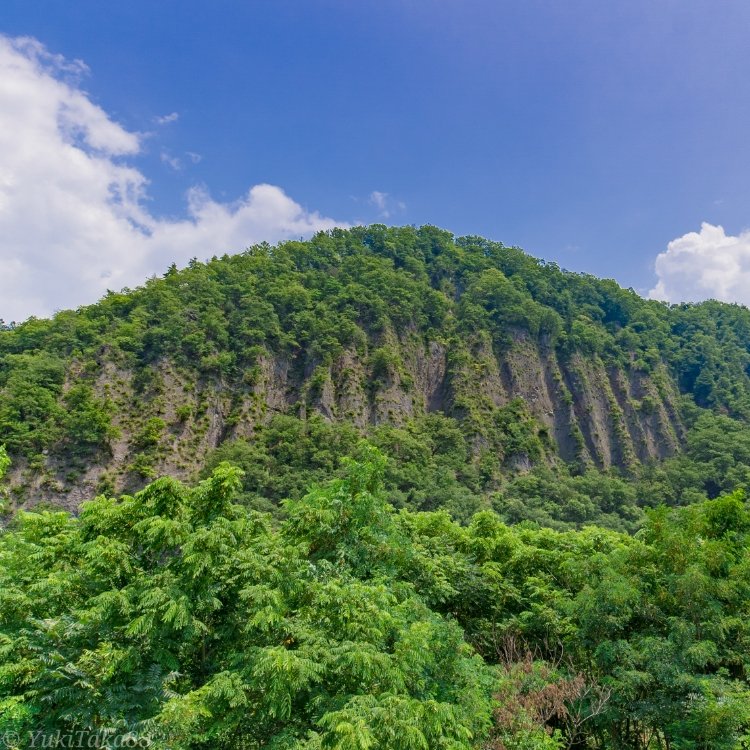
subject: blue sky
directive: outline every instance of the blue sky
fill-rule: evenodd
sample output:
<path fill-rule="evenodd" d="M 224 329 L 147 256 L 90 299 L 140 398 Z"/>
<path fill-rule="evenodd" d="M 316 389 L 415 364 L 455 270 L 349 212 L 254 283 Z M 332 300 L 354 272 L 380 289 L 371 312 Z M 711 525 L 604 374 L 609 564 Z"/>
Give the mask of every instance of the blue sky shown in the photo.
<path fill-rule="evenodd" d="M 105 150 L 110 163 L 135 169 L 144 180 L 138 206 L 149 214 L 143 223 L 184 222 L 189 213 L 186 194 L 197 189 L 212 210 L 234 211 L 253 185 L 276 185 L 302 212 L 311 229 L 342 222 L 432 223 L 462 234 L 480 234 L 518 246 L 570 269 L 591 272 L 671 300 L 713 297 L 750 302 L 750 183 L 747 178 L 750 165 L 750 3 L 697 0 L 511 2 L 467 0 L 257 1 L 132 0 L 126 4 L 94 0 L 2 1 L 0 31 L 6 38 L 32 37 L 47 58 L 16 44 L 13 54 L 36 59 L 38 76 L 66 82 L 68 96 L 84 91 L 90 103 L 138 141 L 135 147 Z M 47 313 L 49 308 L 78 304 L 74 289 L 66 297 L 43 291 L 25 303 L 0 304 L 0 318 Z M 207 229 L 189 242 L 200 258 L 234 248 L 244 224 L 214 238 Z M 130 283 L 135 274 L 168 266 L 170 246 L 165 239 L 146 261 L 124 271 L 104 269 L 100 277 Z M 15 242 L 17 275 L 32 274 L 45 259 L 44 250 Z M 292 228 L 255 222 L 247 233 L 276 239 L 298 230 L 300 216 Z M 80 286 L 80 302 L 89 302 L 101 285 Z M 13 114 L 20 130 L 32 105 Z M 73 76 L 68 69 L 75 59 L 86 63 Z M 97 149 L 82 142 L 79 146 L 92 159 Z M 20 150 L 6 138 L 7 153 Z"/>

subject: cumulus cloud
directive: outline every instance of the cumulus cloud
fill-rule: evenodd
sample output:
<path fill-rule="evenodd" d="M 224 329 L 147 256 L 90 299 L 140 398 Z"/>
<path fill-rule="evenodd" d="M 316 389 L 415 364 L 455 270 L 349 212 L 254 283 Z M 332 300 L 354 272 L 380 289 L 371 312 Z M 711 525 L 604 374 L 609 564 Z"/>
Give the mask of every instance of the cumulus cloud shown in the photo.
<path fill-rule="evenodd" d="M 750 305 L 750 231 L 745 231 L 736 236 L 726 234 L 723 228 L 703 222 L 700 232 L 690 232 L 670 242 L 666 251 L 658 255 L 655 264 L 655 269 L 658 279 L 656 286 L 650 291 L 650 297 L 671 302 L 686 302 L 713 299 Z"/>
<path fill-rule="evenodd" d="M 189 190 L 185 218 L 167 220 L 155 217 L 147 205 L 147 178 L 127 160 L 140 152 L 143 136 L 119 125 L 80 88 L 80 79 L 88 71 L 83 63 L 52 55 L 37 40 L 0 38 L 0 318 L 10 321 L 93 302 L 107 290 L 137 285 L 154 273 L 161 273 L 171 262 L 184 263 L 192 258 L 240 250 L 260 240 L 277 241 L 344 224 L 302 207 L 276 186 L 256 185 L 234 203 L 216 202 L 203 187 Z"/>

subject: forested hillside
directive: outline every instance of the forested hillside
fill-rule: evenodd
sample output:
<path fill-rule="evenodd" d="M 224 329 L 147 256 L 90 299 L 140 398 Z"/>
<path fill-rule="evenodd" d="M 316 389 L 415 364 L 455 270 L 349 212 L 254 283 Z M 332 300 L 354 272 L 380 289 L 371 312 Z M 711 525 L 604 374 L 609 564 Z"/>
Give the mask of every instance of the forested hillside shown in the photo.
<path fill-rule="evenodd" d="M 738 750 L 750 743 L 750 462 L 750 310 L 720 303 L 667 306 L 590 276 L 570 273 L 497 243 L 434 229 L 371 227 L 329 233 L 170 270 L 135 290 L 109 294 L 96 305 L 2 328 L 0 348 L 0 739 L 6 747 L 148 747 L 163 750 Z"/>
<path fill-rule="evenodd" d="M 256 246 L 243 253 L 168 271 L 136 290 L 110 294 L 93 306 L 59 313 L 52 319 L 5 325 L 0 333 L 0 437 L 12 457 L 11 504 L 55 503 L 71 509 L 100 492 L 135 491 L 160 474 L 190 480 L 226 458 L 245 469 L 241 499 L 251 507 L 273 511 L 285 497 L 300 497 L 311 482 L 334 474 L 364 435 L 388 456 L 385 484 L 393 504 L 423 511 L 443 507 L 465 523 L 476 510 L 493 508 L 511 523 L 528 519 L 561 529 L 594 522 L 630 532 L 641 524 L 645 505 L 688 503 L 745 486 L 750 468 L 750 443 L 745 425 L 750 418 L 750 312 L 744 307 L 716 303 L 676 306 L 647 301 L 609 281 L 567 272 L 514 249 L 476 237 L 456 238 L 440 229 L 373 226 L 320 234 L 309 241 Z"/>

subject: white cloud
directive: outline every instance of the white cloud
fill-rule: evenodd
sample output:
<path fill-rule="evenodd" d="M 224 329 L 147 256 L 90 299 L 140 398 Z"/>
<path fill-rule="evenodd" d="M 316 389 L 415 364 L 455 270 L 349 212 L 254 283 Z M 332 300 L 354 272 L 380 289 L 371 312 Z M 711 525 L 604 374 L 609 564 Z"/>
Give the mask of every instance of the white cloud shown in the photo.
<path fill-rule="evenodd" d="M 370 203 L 381 211 L 385 210 L 388 194 L 383 192 L 377 191 L 373 191 L 370 195 Z"/>
<path fill-rule="evenodd" d="M 344 224 L 305 209 L 273 185 L 257 185 L 232 204 L 214 201 L 205 189 L 194 188 L 189 192 L 186 218 L 179 220 L 158 219 L 147 209 L 147 178 L 124 159 L 140 152 L 143 135 L 127 131 L 89 98 L 79 85 L 86 65 L 49 54 L 37 40 L 0 38 L 0 319 L 17 320 L 95 301 L 108 289 L 139 285 L 150 274 L 163 272 L 171 262 L 185 263 L 192 257 L 206 257 L 243 248 L 260 240 L 277 241 Z"/>
<path fill-rule="evenodd" d="M 368 199 L 369 203 L 377 209 L 381 218 L 388 219 L 395 213 L 403 213 L 406 209 L 405 203 L 393 199 L 388 193 L 379 191 L 372 191 Z"/>
<path fill-rule="evenodd" d="M 175 171 L 179 171 L 182 167 L 180 159 L 171 155 L 165 151 L 160 152 L 160 159 L 163 163 L 167 165 Z"/>
<path fill-rule="evenodd" d="M 158 116 L 154 118 L 155 122 L 160 125 L 165 125 L 177 121 L 179 118 L 179 113 L 175 112 L 162 116 Z"/>
<path fill-rule="evenodd" d="M 653 298 L 671 302 L 700 301 L 712 298 L 728 302 L 737 302 L 750 306 L 750 231 L 741 232 L 738 236 L 727 235 L 721 226 L 716 226 L 703 222 L 700 232 L 691 232 L 673 240 L 668 245 L 667 250 L 657 256 L 655 266 L 658 282 L 648 295 Z"/>

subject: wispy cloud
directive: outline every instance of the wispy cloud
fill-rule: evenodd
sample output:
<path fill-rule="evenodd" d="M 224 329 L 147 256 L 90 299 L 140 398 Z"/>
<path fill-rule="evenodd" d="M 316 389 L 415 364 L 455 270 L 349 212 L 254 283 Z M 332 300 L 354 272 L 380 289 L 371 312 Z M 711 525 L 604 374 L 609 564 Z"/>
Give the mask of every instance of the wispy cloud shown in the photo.
<path fill-rule="evenodd" d="M 179 118 L 179 113 L 173 112 L 166 115 L 154 117 L 154 121 L 160 125 L 165 125 L 177 121 Z"/>
<path fill-rule="evenodd" d="M 218 253 L 240 250 L 253 243 L 295 237 L 346 224 L 302 207 L 277 186 L 264 184 L 251 187 L 234 203 L 215 201 L 205 189 L 193 188 L 188 192 L 185 219 L 167 220 L 155 217 L 148 208 L 148 178 L 126 160 L 140 152 L 144 136 L 128 131 L 82 92 L 76 79 L 87 72 L 84 64 L 50 54 L 37 40 L 0 38 L 0 269 L 0 319 L 16 320 L 94 301 L 107 290 L 137 285 L 151 274 L 161 272 L 172 262 L 185 263 L 192 257 L 206 257 Z M 167 164 L 174 157 L 164 152 Z"/>
<path fill-rule="evenodd" d="M 181 170 L 182 164 L 179 158 L 172 156 L 166 151 L 162 151 L 160 154 L 160 160 L 165 164 L 175 171 Z"/>
<path fill-rule="evenodd" d="M 390 218 L 395 214 L 405 213 L 406 205 L 404 202 L 393 199 L 388 193 L 379 191 L 371 191 L 368 202 L 378 210 L 379 217 L 386 219 Z"/>

